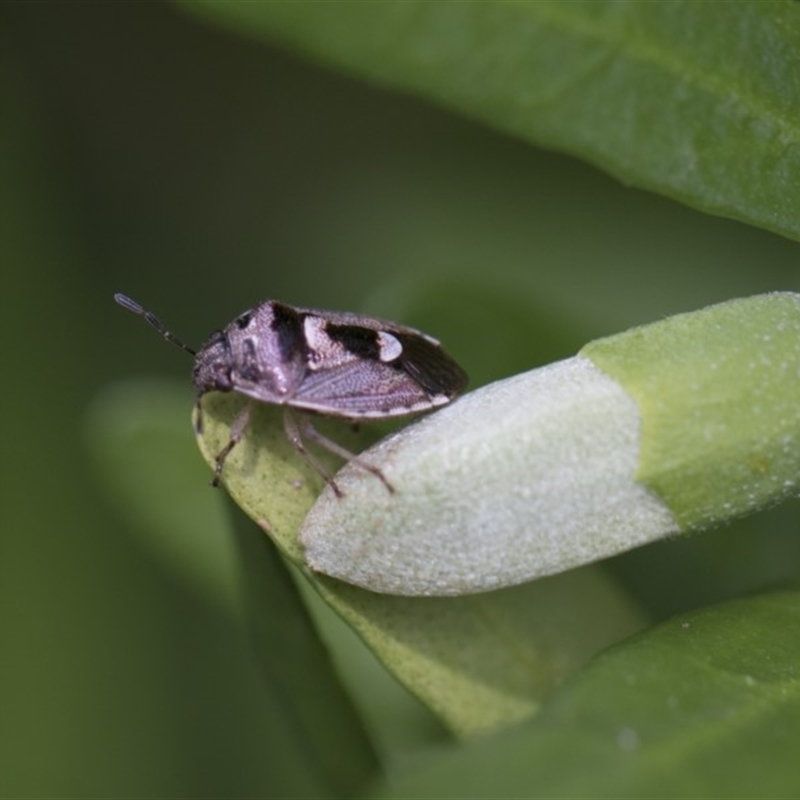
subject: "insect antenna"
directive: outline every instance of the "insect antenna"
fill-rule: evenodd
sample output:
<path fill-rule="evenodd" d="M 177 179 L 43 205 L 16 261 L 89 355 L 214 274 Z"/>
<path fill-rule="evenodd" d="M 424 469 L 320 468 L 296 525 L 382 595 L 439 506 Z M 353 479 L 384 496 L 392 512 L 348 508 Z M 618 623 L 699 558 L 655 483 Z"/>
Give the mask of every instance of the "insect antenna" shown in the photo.
<path fill-rule="evenodd" d="M 193 356 L 197 355 L 196 351 L 188 346 L 167 329 L 159 319 L 136 302 L 122 293 L 115 293 L 114 298 L 117 303 L 128 310 L 143 317 L 163 338 L 179 347 Z"/>

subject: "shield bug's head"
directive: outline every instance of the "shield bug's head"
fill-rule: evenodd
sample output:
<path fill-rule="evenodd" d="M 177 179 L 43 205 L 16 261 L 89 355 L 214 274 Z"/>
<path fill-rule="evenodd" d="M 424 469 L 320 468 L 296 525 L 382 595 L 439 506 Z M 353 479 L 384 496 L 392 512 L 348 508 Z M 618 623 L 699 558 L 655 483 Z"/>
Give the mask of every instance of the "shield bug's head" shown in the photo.
<path fill-rule="evenodd" d="M 208 340 L 196 354 L 195 363 L 193 371 L 193 383 L 199 396 L 209 391 L 232 391 L 235 387 L 231 372 L 232 366 L 230 348 L 227 336 L 221 331 L 215 331 Z"/>

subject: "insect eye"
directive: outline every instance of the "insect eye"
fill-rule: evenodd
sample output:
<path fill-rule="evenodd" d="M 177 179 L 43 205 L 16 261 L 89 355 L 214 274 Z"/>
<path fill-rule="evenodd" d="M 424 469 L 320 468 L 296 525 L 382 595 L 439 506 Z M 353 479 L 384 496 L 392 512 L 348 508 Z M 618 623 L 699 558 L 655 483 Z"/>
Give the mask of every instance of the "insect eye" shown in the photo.
<path fill-rule="evenodd" d="M 224 368 L 217 370 L 214 379 L 214 388 L 219 391 L 230 391 L 234 388 L 229 371 Z"/>

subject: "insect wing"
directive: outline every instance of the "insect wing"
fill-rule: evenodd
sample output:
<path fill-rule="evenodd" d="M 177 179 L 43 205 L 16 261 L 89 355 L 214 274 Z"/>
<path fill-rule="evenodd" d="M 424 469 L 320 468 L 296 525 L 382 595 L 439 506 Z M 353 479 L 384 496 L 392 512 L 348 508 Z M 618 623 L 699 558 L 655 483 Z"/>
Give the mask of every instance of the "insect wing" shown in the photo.
<path fill-rule="evenodd" d="M 336 325 L 356 327 L 372 330 L 398 331 L 404 331 L 422 336 L 426 335 L 415 329 L 400 325 L 394 322 L 348 312 L 305 308 L 296 308 L 297 312 L 305 316 L 311 316 Z"/>
<path fill-rule="evenodd" d="M 444 352 L 436 341 L 414 330 L 353 315 L 335 314 L 324 317 L 309 313 L 305 325 L 310 367 L 292 399 L 292 405 L 350 419 L 394 417 L 426 410 L 447 403 L 466 385 L 466 375 Z"/>
<path fill-rule="evenodd" d="M 449 399 L 461 392 L 465 388 L 468 379 L 464 370 L 443 351 L 441 347 L 422 334 L 399 332 L 394 334 L 402 346 L 402 352 L 399 358 L 399 362 L 405 372 L 429 393 L 437 395 L 444 395 Z"/>
<path fill-rule="evenodd" d="M 442 348 L 438 340 L 416 329 L 385 320 L 344 312 L 307 309 L 297 309 L 310 316 L 326 322 L 326 333 L 339 328 L 351 330 L 375 331 L 394 337 L 402 346 L 400 357 L 403 368 L 423 386 L 432 392 L 446 394 L 450 399 L 460 393 L 468 384 L 468 375 Z"/>
<path fill-rule="evenodd" d="M 440 395 L 432 397 L 414 380 L 401 370 L 378 362 L 354 361 L 353 363 L 309 373 L 298 389 L 291 401 L 291 405 L 329 415 L 348 419 L 383 418 L 405 415 L 430 409 L 447 402 L 451 398 Z"/>

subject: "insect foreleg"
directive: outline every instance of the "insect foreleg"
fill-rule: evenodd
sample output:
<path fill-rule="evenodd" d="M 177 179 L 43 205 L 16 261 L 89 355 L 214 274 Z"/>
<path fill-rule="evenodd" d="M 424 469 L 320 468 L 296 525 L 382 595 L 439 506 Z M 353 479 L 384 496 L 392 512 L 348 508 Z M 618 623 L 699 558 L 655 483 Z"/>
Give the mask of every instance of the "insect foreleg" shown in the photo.
<path fill-rule="evenodd" d="M 215 466 L 214 475 L 211 485 L 217 487 L 219 484 L 224 463 L 226 459 L 235 446 L 240 440 L 249 422 L 252 408 L 252 402 L 248 402 L 242 409 L 235 418 L 230 429 L 228 442 L 215 458 Z"/>

